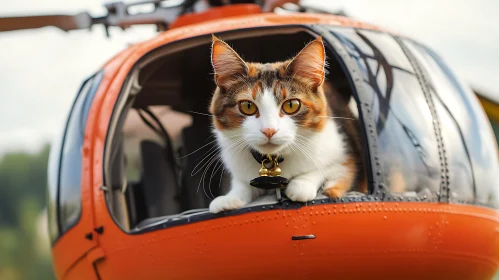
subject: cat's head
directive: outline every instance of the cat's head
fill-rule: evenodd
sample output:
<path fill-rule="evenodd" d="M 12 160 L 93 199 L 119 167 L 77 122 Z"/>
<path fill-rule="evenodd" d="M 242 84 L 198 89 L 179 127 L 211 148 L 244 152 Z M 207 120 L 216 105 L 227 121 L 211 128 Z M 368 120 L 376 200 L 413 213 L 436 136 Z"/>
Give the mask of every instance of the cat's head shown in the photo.
<path fill-rule="evenodd" d="M 325 51 L 323 43 L 320 37 L 309 43 L 293 58 L 287 61 L 263 64 L 245 62 L 228 44 L 213 36 L 212 50 L 211 57 L 217 86 L 210 107 L 215 129 L 219 131 L 222 136 L 231 137 L 242 136 L 247 145 L 263 154 L 274 154 L 279 152 L 301 137 L 306 137 L 312 132 L 319 132 L 324 129 L 327 122 L 328 108 L 322 87 L 325 76 Z"/>

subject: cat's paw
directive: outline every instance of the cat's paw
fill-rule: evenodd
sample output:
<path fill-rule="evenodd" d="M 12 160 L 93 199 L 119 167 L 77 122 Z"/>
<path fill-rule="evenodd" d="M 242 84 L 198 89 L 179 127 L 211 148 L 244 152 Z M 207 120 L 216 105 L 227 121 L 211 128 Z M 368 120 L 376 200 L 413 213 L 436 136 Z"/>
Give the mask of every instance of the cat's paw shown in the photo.
<path fill-rule="evenodd" d="M 209 207 L 209 211 L 212 213 L 218 213 L 222 211 L 229 210 L 238 209 L 242 207 L 247 203 L 238 197 L 234 196 L 224 195 L 226 196 L 220 196 L 216 198 L 210 203 Z"/>
<path fill-rule="evenodd" d="M 288 198 L 293 201 L 303 202 L 307 202 L 313 200 L 317 195 L 317 186 L 311 184 L 306 180 L 300 180 L 295 179 L 290 182 L 286 188 L 285 193 Z"/>

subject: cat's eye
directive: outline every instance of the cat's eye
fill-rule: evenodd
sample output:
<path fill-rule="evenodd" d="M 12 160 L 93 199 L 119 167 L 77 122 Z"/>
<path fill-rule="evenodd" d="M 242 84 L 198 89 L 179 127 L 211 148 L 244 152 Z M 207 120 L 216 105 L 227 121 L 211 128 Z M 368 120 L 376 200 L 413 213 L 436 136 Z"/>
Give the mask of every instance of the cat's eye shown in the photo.
<path fill-rule="evenodd" d="M 255 104 L 253 102 L 246 100 L 239 102 L 239 109 L 241 112 L 242 113 L 249 116 L 253 115 L 257 112 L 257 108 Z"/>
<path fill-rule="evenodd" d="M 291 115 L 291 114 L 295 114 L 300 109 L 301 103 L 298 99 L 292 99 L 284 102 L 283 106 L 282 104 L 282 109 L 284 113 Z"/>

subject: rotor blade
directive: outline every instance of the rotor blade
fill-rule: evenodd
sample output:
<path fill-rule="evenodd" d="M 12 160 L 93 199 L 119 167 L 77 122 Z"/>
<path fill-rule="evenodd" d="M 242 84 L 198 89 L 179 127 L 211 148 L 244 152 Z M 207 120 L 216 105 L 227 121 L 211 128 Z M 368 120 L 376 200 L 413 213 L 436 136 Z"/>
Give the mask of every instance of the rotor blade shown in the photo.
<path fill-rule="evenodd" d="M 0 32 L 18 30 L 39 28 L 47 26 L 53 26 L 61 29 L 65 31 L 73 30 L 78 29 L 84 29 L 89 28 L 92 24 L 92 17 L 88 13 L 84 12 L 76 15 L 53 15 L 31 16 L 7 17 L 0 17 Z"/>

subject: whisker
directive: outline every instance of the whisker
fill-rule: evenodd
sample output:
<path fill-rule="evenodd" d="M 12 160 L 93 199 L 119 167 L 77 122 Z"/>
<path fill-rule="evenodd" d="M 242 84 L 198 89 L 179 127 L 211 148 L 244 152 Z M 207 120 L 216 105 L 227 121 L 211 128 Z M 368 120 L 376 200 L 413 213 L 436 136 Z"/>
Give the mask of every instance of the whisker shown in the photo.
<path fill-rule="evenodd" d="M 297 150 L 294 143 L 291 143 L 289 146 L 293 152 L 299 155 L 303 158 L 304 161 L 307 161 L 307 159 L 303 156 L 301 151 Z"/>
<path fill-rule="evenodd" d="M 204 179 L 206 174 L 209 169 L 209 168 L 214 161 L 218 159 L 217 158 L 216 156 L 219 154 L 216 154 L 212 157 L 211 157 L 208 165 L 204 170 L 201 177 L 199 182 L 198 185 L 197 192 L 195 193 L 198 193 L 200 187 L 202 182 L 202 184 L 203 190 L 206 197 L 210 198 L 207 193 L 206 190 L 204 182 Z"/>
<path fill-rule="evenodd" d="M 211 187 L 211 183 L 212 179 L 222 164 L 223 166 L 223 162 L 221 157 L 219 157 L 215 163 L 214 167 L 213 167 L 211 175 L 209 180 L 208 187 L 208 188 L 213 199 L 215 198 L 215 197 L 212 192 Z M 218 166 L 220 163 L 220 165 L 217 169 L 217 164 Z"/>
<path fill-rule="evenodd" d="M 244 139 L 240 138 L 242 139 L 238 139 L 241 140 L 236 143 L 234 143 L 235 147 L 235 149 L 236 149 L 240 150 L 238 149 L 244 148 L 245 142 L 244 144 Z M 220 167 L 223 166 L 223 162 L 222 165 L 219 166 L 215 172 L 217 172 Z M 226 148 L 228 148 L 232 146 L 232 145 L 228 147 Z M 213 173 L 212 176 L 213 178 Z"/>
<path fill-rule="evenodd" d="M 331 173 L 335 170 L 328 169 L 330 168 L 334 165 L 343 165 L 337 162 L 333 160 L 332 159 L 330 164 L 322 164 L 321 162 L 317 162 L 325 169 L 330 171 L 326 173 L 331 176 L 332 175 Z M 296 138 L 296 144 L 300 144 L 300 146 L 304 146 L 306 144 L 309 144 L 309 139 L 305 137 L 300 135 L 295 135 L 302 138 L 306 140 L 299 139 L 301 138 Z M 324 177 L 325 179 L 330 178 L 328 177 Z M 302 147 L 304 148 L 306 147 Z"/>
<path fill-rule="evenodd" d="M 208 188 L 212 198 L 213 200 L 215 197 L 212 192 L 211 187 L 211 181 L 215 174 L 222 165 L 223 167 L 223 160 L 221 163 L 219 167 L 217 168 L 218 163 L 223 159 L 220 157 L 218 157 L 220 153 L 216 153 L 218 154 L 213 155 L 208 162 L 203 165 L 203 167 L 207 164 L 208 164 L 204 169 L 200 182 L 198 183 L 198 187 L 197 192 L 198 192 L 202 182 L 203 191 L 208 198 L 210 198 L 206 192 L 205 184 L 204 181 L 206 177 L 208 171 L 212 164 L 215 163 L 214 167 L 213 167 L 211 176 L 208 184 Z M 225 147 L 221 147 L 219 150 L 225 149 L 229 148 L 233 146 L 240 147 L 238 146 L 244 145 L 244 140 L 245 139 L 241 138 L 239 139 L 233 140 L 231 144 L 229 146 Z"/>
<path fill-rule="evenodd" d="M 215 163 L 215 167 L 220 159 L 220 157 L 216 157 L 214 158 L 213 158 L 208 166 L 206 167 L 202 177 L 203 187 L 204 192 L 207 197 L 210 198 L 210 196 L 208 196 L 206 192 L 205 183 L 204 181 L 206 177 L 208 170 L 209 172 L 210 166 L 214 163 Z M 214 200 L 214 196 L 211 190 L 211 177 L 208 183 L 208 189 L 211 195 L 211 199 L 212 197 Z"/>
<path fill-rule="evenodd" d="M 188 110 L 188 112 L 200 115 L 208 116 L 213 117 L 213 115 L 211 114 L 197 112 Z"/>
<path fill-rule="evenodd" d="M 317 169 L 321 174 L 323 178 L 327 178 L 326 177 L 323 172 L 324 171 L 322 170 L 327 168 L 320 162 L 316 160 L 310 156 L 311 152 L 309 147 L 306 146 L 310 143 L 307 141 L 305 141 L 298 138 L 295 138 L 296 141 L 295 142 L 297 148 L 302 150 L 303 153 L 310 159 Z M 297 136 L 302 136 L 300 135 L 299 135 Z"/>
<path fill-rule="evenodd" d="M 295 136 L 300 138 L 302 139 L 295 138 L 296 141 L 300 141 L 300 140 L 305 143 L 303 144 L 309 145 L 314 143 L 311 143 L 312 140 L 311 139 L 301 135 L 297 134 Z M 316 146 L 319 150 L 320 151 L 326 151 L 326 150 L 323 146 L 319 145 L 317 146 Z"/>
<path fill-rule="evenodd" d="M 222 164 L 219 165 L 220 161 L 222 158 L 220 157 L 218 162 L 215 165 L 213 169 L 212 173 L 210 177 L 210 182 L 211 184 L 211 180 L 215 175 L 215 174 L 220 168 L 221 166 L 222 168 L 223 162 L 222 160 Z"/>
<path fill-rule="evenodd" d="M 181 159 L 189 156 L 199 151 L 205 147 L 217 141 L 218 140 L 214 140 L 212 141 L 211 141 L 208 143 L 200 147 L 194 151 L 188 154 L 181 157 L 176 158 L 178 159 Z"/>
<path fill-rule="evenodd" d="M 199 162 L 193 169 L 191 173 L 191 177 L 192 176 L 196 175 L 199 171 L 201 171 L 204 166 L 206 166 L 206 165 L 213 156 L 217 155 L 217 152 L 219 152 L 221 148 L 216 146 L 215 145 L 215 149 L 212 151 Z M 205 162 L 198 170 L 197 168 L 202 162 Z M 205 161 L 206 159 L 206 162 Z"/>
<path fill-rule="evenodd" d="M 223 179 L 223 174 L 225 170 L 223 159 L 220 157 L 217 162 L 213 168 L 212 173 L 210 177 L 209 184 L 209 190 L 214 200 L 214 198 L 215 198 L 211 190 L 211 182 L 216 173 L 220 168 L 221 167 L 223 167 L 219 183 L 219 188 L 221 187 L 222 177 Z M 235 147 L 238 151 L 243 149 L 245 146 L 244 139 L 240 138 L 238 142 L 233 143 L 229 146 L 226 148 L 229 148 L 235 145 L 237 147 Z M 203 183 L 203 189 L 204 187 L 204 181 Z M 217 167 L 218 164 L 218 169 Z"/>
<path fill-rule="evenodd" d="M 194 151 L 188 154 L 181 157 L 178 157 L 178 159 L 181 159 L 189 156 L 197 152 L 203 148 L 217 141 L 217 139 L 214 140 L 200 147 Z M 232 138 L 236 137 L 241 136 L 241 134 L 239 135 L 228 136 L 227 138 Z M 207 140 L 212 137 L 214 137 L 214 135 L 211 135 L 211 136 L 207 138 Z M 213 149 L 213 147 L 208 150 L 209 151 Z M 216 145 L 215 146 L 216 148 Z"/>
<path fill-rule="evenodd" d="M 246 148 L 250 146 L 245 142 L 243 141 L 241 146 L 238 146 L 238 150 L 236 152 L 233 157 L 235 157 L 242 151 Z"/>
<path fill-rule="evenodd" d="M 233 155 L 232 157 L 234 158 L 243 150 L 247 147 L 248 147 L 248 143 L 247 145 L 242 137 L 238 142 L 233 143 L 234 145 L 231 145 L 226 148 L 229 148 L 235 146 L 235 148 L 234 148 L 236 151 Z M 221 188 L 222 178 L 223 180 L 223 175 L 226 170 L 223 160 L 222 161 L 222 162 L 215 172 L 216 173 L 221 166 L 222 168 L 222 172 L 220 176 L 219 184 L 219 188 Z M 210 177 L 210 181 L 211 183 L 211 179 Z M 212 176 L 214 176 L 213 173 Z"/>
<path fill-rule="evenodd" d="M 220 190 L 221 186 L 221 185 L 223 177 L 225 171 L 225 167 L 222 168 L 221 176 L 220 177 L 218 189 L 219 188 Z M 223 162 L 222 165 L 223 166 Z"/>

